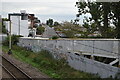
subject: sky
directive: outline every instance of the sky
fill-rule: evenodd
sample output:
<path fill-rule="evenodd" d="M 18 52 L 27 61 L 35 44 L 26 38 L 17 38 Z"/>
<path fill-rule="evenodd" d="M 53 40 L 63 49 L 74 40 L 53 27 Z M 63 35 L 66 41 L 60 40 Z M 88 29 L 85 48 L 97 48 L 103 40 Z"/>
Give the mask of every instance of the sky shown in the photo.
<path fill-rule="evenodd" d="M 39 18 L 41 21 L 45 23 L 47 19 L 48 20 L 50 18 L 54 19 L 54 21 L 62 22 L 63 21 L 70 21 L 76 19 L 76 15 L 78 12 L 76 11 L 78 11 L 76 7 L 75 6 L 76 1 L 79 1 L 77 0 L 0 0 L 0 14 L 2 14 L 2 17 L 7 17 L 8 13 L 19 13 L 21 9 L 22 10 L 26 10 L 27 13 L 31 13 L 35 14 L 35 16 Z M 80 24 L 82 24 L 84 16 L 81 16 L 80 19 Z M 101 0 L 104 1 L 112 1 L 110 0 Z M 119 1 L 117 0 L 111 0 L 114 1 Z M 88 14 L 87 16 L 89 16 Z"/>
<path fill-rule="evenodd" d="M 26 10 L 27 13 L 31 13 L 35 14 L 35 16 L 39 18 L 42 22 L 46 22 L 46 20 L 50 18 L 54 19 L 54 21 L 62 22 L 63 21 L 67 21 L 74 20 L 76 18 L 77 8 L 75 6 L 76 1 L 79 1 L 77 0 L 1 0 L 2 2 L 2 17 L 7 17 L 8 13 L 19 13 L 21 9 L 22 10 Z"/>

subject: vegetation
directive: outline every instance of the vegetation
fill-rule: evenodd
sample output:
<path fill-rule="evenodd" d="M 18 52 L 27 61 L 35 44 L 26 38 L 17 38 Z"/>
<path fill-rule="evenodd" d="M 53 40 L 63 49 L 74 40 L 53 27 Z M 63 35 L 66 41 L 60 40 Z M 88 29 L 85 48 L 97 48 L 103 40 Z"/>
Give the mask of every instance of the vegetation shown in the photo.
<path fill-rule="evenodd" d="M 11 39 L 12 43 L 11 41 L 12 45 L 17 45 L 17 44 L 19 41 L 19 37 L 23 37 L 22 36 L 14 35 L 11 36 Z M 5 38 L 7 39 L 4 41 L 3 40 L 3 45 L 8 46 L 9 44 L 9 36 Z"/>
<path fill-rule="evenodd" d="M 46 24 L 50 27 L 52 27 L 60 25 L 59 22 L 55 21 L 54 23 L 53 19 L 50 19 L 46 21 Z"/>
<path fill-rule="evenodd" d="M 74 35 L 79 34 L 83 34 L 83 31 L 81 30 L 83 30 L 81 26 L 70 22 L 65 21 L 67 22 L 63 22 L 61 25 L 55 26 L 54 27 L 56 31 L 60 31 L 64 34 L 65 34 L 67 38 L 72 38 L 77 37 Z"/>
<path fill-rule="evenodd" d="M 102 37 L 109 38 L 120 38 L 120 16 L 119 18 L 120 14 L 119 15 L 120 11 L 120 2 L 95 2 L 91 1 L 93 2 L 86 1 L 82 2 L 78 1 L 77 3 L 76 1 L 76 5 L 78 9 L 78 13 L 80 14 L 77 14 L 78 16 L 88 14 L 92 16 L 88 17 L 85 17 L 83 26 L 87 28 L 88 31 L 86 32 L 92 32 L 90 33 L 97 31 L 99 31 L 101 33 Z M 111 24 L 115 26 L 115 28 L 111 27 Z"/>
<path fill-rule="evenodd" d="M 7 34 L 7 29 L 6 31 L 5 25 L 2 25 L 2 33 Z"/>
<path fill-rule="evenodd" d="M 46 24 L 51 27 L 53 26 L 53 19 L 50 19 L 46 21 Z"/>
<path fill-rule="evenodd" d="M 40 26 L 38 23 L 42 22 L 36 17 L 35 16 L 34 23 L 33 27 L 36 28 Z"/>
<path fill-rule="evenodd" d="M 53 41 L 54 39 L 58 39 L 60 37 L 56 36 L 54 36 L 52 37 Z"/>
<path fill-rule="evenodd" d="M 41 35 L 45 30 L 45 28 L 41 26 L 40 26 L 38 27 L 37 28 L 36 34 L 38 35 Z"/>
<path fill-rule="evenodd" d="M 54 23 L 54 26 L 56 26 L 60 25 L 56 20 Z"/>
<path fill-rule="evenodd" d="M 8 21 L 8 19 L 6 18 L 2 18 L 1 22 L 0 23 L 0 33 L 3 32 L 1 33 L 7 34 L 7 31 L 4 24 L 3 25 L 3 21 Z"/>
<path fill-rule="evenodd" d="M 54 78 L 62 78 L 60 79 L 65 78 L 99 78 L 95 76 L 87 73 L 82 72 L 75 70 L 69 66 L 68 65 L 65 61 L 64 59 L 59 60 L 55 60 L 50 53 L 51 52 L 49 52 L 45 50 L 39 51 L 41 52 L 36 53 L 29 51 L 24 48 L 19 47 L 15 45 L 12 47 L 13 55 L 14 57 L 22 61 L 32 65 L 33 66 L 37 68 L 44 73 L 45 73 L 51 77 Z M 3 47 L 3 51 L 6 52 L 8 51 L 8 47 L 4 46 Z"/>

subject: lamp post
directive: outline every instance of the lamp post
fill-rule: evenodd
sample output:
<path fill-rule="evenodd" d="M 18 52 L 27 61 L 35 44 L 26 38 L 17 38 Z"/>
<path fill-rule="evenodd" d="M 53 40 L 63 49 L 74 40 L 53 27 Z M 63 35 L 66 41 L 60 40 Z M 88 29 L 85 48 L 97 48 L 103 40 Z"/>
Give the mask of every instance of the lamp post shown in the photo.
<path fill-rule="evenodd" d="M 9 49 L 8 54 L 12 54 L 11 46 L 12 48 L 11 41 L 11 20 L 9 18 L 9 23 L 10 21 L 9 26 L 10 26 L 9 29 L 10 30 L 9 33 Z"/>

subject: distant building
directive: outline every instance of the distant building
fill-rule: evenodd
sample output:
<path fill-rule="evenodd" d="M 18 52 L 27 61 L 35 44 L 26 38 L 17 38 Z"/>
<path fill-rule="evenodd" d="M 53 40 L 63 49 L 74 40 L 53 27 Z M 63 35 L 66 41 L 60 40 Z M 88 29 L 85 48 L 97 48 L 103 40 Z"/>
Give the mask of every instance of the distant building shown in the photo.
<path fill-rule="evenodd" d="M 34 26 L 31 28 L 35 28 L 39 26 L 40 24 L 40 20 L 37 19 L 39 18 L 36 18 L 35 19 L 34 14 L 29 14 L 25 12 L 27 11 L 21 11 L 21 13 L 13 13 L 8 15 L 12 15 L 10 17 L 12 23 L 11 24 L 12 28 L 11 29 L 11 33 L 15 35 L 21 35 L 25 37 L 27 37 L 28 36 L 30 31 L 29 30 L 31 29 L 29 29 L 31 26 L 32 25 Z M 10 29 L 9 31 L 10 23 L 9 21 L 4 21 L 4 23 L 6 27 L 6 28 L 8 31 L 9 33 Z M 33 18 L 33 22 L 31 22 L 30 18 L 32 15 L 34 19 Z M 24 17 L 21 15 L 25 14 L 25 16 Z"/>
<path fill-rule="evenodd" d="M 99 31 L 95 31 L 94 33 L 87 35 L 90 37 L 102 36 L 100 32 Z"/>
<path fill-rule="evenodd" d="M 58 36 L 58 35 L 54 29 L 55 28 L 48 27 L 50 26 L 45 25 L 44 27 L 45 29 L 44 33 L 42 35 L 43 38 L 50 38 L 54 36 Z"/>
<path fill-rule="evenodd" d="M 67 36 L 61 31 L 56 31 L 56 33 L 57 33 L 59 37 L 64 38 Z"/>
<path fill-rule="evenodd" d="M 41 21 L 36 17 L 35 16 L 34 22 L 34 26 L 32 27 L 36 28 L 40 26 L 41 26 Z"/>
<path fill-rule="evenodd" d="M 10 16 L 11 22 L 11 34 L 17 35 L 28 36 L 29 32 L 28 27 L 28 19 L 26 20 L 20 20 L 23 18 L 19 15 L 22 13 L 14 13 L 12 14 L 14 15 Z M 9 32 L 10 31 L 9 27 L 10 29 L 10 21 L 4 21 L 4 26 L 5 24 L 6 28 L 8 31 Z"/>
<path fill-rule="evenodd" d="M 0 33 L 2 33 L 2 19 L 0 14 Z"/>

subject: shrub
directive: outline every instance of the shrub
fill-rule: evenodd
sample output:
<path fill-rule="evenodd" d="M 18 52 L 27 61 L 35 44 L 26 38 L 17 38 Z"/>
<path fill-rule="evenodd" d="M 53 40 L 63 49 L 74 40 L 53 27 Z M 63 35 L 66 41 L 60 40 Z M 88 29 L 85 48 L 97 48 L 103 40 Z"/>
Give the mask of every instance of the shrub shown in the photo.
<path fill-rule="evenodd" d="M 34 57 L 36 58 L 33 58 L 33 62 L 38 63 L 42 62 L 40 61 L 42 60 L 38 57 Z"/>
<path fill-rule="evenodd" d="M 19 41 L 19 37 L 23 37 L 22 36 L 14 35 L 11 36 L 11 42 L 12 40 L 11 44 L 13 45 L 17 45 L 17 44 Z M 9 44 L 9 37 L 10 36 L 6 37 L 5 41 L 3 41 L 3 45 L 8 46 Z"/>
<path fill-rule="evenodd" d="M 56 36 L 53 36 L 52 39 L 58 39 L 60 37 Z"/>
<path fill-rule="evenodd" d="M 6 28 L 5 30 L 5 25 L 2 25 L 2 33 L 6 34 L 7 32 Z"/>
<path fill-rule="evenodd" d="M 46 30 L 45 29 L 44 27 L 38 27 L 37 30 L 36 34 L 37 33 L 39 35 L 44 34 L 42 33 Z"/>

